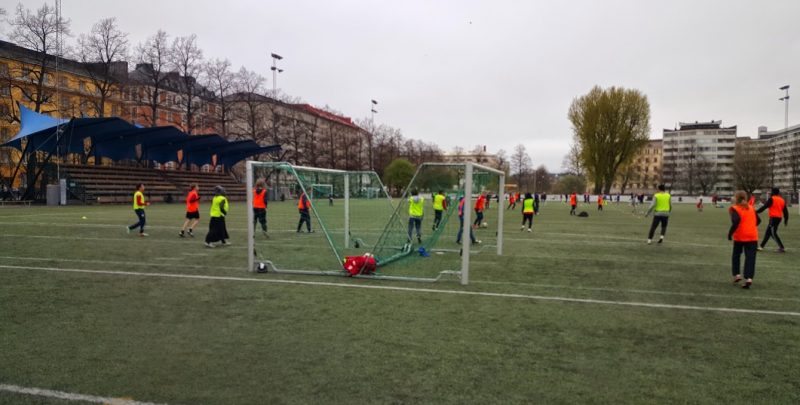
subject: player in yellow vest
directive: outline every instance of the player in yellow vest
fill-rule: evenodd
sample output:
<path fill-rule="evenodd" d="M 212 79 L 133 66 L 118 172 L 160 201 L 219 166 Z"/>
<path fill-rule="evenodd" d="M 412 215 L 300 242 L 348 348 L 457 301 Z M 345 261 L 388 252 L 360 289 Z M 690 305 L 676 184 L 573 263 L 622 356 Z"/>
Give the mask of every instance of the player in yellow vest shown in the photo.
<path fill-rule="evenodd" d="M 651 244 L 655 231 L 659 224 L 661 224 L 661 235 L 658 243 L 662 243 L 665 235 L 671 210 L 671 195 L 665 192 L 665 186 L 662 184 L 658 186 L 659 192 L 654 195 L 652 202 L 645 216 L 646 218 L 652 211 L 654 216 L 647 242 L 647 244 Z"/>
<path fill-rule="evenodd" d="M 523 202 L 523 208 L 522 210 L 523 214 L 523 218 L 521 230 L 525 230 L 525 222 L 528 221 L 528 232 L 532 232 L 532 221 L 535 211 L 535 201 L 531 194 L 527 193 Z"/>
<path fill-rule="evenodd" d="M 441 189 L 433 198 L 433 205 L 435 216 L 433 226 L 433 232 L 437 230 L 441 222 L 442 216 L 443 211 L 447 210 L 447 206 L 446 197 Z"/>
<path fill-rule="evenodd" d="M 218 185 L 214 188 L 215 195 L 212 201 L 210 216 L 209 231 L 205 240 L 205 245 L 210 248 L 214 248 L 213 242 L 221 241 L 223 247 L 232 245 L 225 240 L 230 238 L 227 233 L 225 218 L 228 212 L 229 207 L 224 188 Z"/>
<path fill-rule="evenodd" d="M 137 223 L 126 228 L 129 235 L 132 229 L 139 227 L 140 229 L 138 234 L 141 238 L 149 236 L 143 231 L 146 224 L 145 207 L 149 205 L 145 200 L 144 194 L 145 186 L 141 183 L 136 186 L 136 191 L 133 200 L 133 208 L 138 219 Z"/>
<path fill-rule="evenodd" d="M 409 210 L 408 233 L 409 242 L 412 240 L 412 231 L 415 226 L 418 243 L 422 244 L 421 237 L 421 225 L 423 218 L 424 210 L 423 206 L 424 202 L 424 198 L 419 193 L 415 188 L 411 193 L 411 197 L 409 197 Z"/>

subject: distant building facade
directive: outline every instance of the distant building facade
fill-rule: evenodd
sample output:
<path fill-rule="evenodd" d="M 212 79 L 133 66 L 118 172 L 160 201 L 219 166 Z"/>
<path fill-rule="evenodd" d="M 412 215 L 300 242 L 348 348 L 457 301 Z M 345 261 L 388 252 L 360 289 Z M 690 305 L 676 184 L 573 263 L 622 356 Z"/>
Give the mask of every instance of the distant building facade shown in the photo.
<path fill-rule="evenodd" d="M 722 196 L 731 196 L 734 190 L 733 177 L 733 164 L 737 131 L 737 126 L 723 127 L 722 121 L 712 121 L 706 122 L 680 123 L 678 128 L 663 130 L 663 154 L 661 174 L 661 180 L 673 194 L 696 195 L 701 195 L 701 183 L 708 180 L 699 176 L 714 173 L 715 177 L 711 190 L 706 194 L 718 194 Z"/>
<path fill-rule="evenodd" d="M 768 128 L 764 126 L 758 128 L 758 136 L 756 140 L 761 143 L 765 150 L 774 160 L 774 186 L 787 191 L 791 190 L 793 195 L 797 194 L 798 188 L 800 188 L 800 124 L 775 131 L 768 131 Z"/>

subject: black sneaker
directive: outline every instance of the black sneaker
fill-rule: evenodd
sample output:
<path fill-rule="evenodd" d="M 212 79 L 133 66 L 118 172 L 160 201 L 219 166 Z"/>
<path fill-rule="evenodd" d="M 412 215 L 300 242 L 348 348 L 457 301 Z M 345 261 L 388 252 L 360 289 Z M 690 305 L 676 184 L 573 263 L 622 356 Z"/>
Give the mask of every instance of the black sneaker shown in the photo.
<path fill-rule="evenodd" d="M 191 228 L 188 232 L 188 234 L 190 237 L 194 237 L 193 232 L 193 231 Z"/>
<path fill-rule="evenodd" d="M 664 238 L 658 240 L 660 241 L 656 242 L 659 244 L 663 243 L 663 239 Z"/>
<path fill-rule="evenodd" d="M 179 234 L 179 235 L 181 238 L 185 237 L 184 231 L 181 231 Z"/>
<path fill-rule="evenodd" d="M 315 233 L 315 231 L 313 230 L 308 230 L 308 233 Z"/>
<path fill-rule="evenodd" d="M 421 238 L 419 236 L 417 239 L 419 244 L 423 243 L 422 242 Z"/>
<path fill-rule="evenodd" d="M 298 233 L 303 233 L 303 231 L 298 229 L 297 232 Z"/>

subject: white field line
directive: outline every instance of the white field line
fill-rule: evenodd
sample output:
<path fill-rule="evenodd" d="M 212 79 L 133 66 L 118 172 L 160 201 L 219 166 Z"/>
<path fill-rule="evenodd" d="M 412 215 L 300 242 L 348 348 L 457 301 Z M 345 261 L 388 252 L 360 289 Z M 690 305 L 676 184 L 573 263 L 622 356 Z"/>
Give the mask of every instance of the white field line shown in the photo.
<path fill-rule="evenodd" d="M 784 298 L 755 296 L 737 295 L 738 296 L 715 294 L 702 294 L 686 292 L 653 291 L 649 290 L 633 290 L 617 289 L 597 287 L 583 287 L 559 285 L 512 282 L 502 282 L 488 281 L 470 280 L 470 283 L 494 285 L 504 285 L 521 286 L 548 289 L 564 289 L 605 292 L 643 294 L 649 294 L 673 296 L 685 296 L 706 298 L 728 298 L 733 299 L 756 300 L 781 301 L 800 302 L 800 299 L 792 298 Z"/>
<path fill-rule="evenodd" d="M 471 280 L 471 283 L 479 284 L 498 285 L 511 285 L 550 289 L 570 289 L 592 291 L 598 291 L 619 293 L 648 294 L 703 297 L 710 298 L 728 298 L 732 299 L 782 301 L 800 302 L 800 299 L 771 297 L 749 296 L 742 295 L 736 296 L 731 296 L 715 294 L 703 294 L 660 291 L 615 289 L 595 287 L 580 287 L 560 285 L 527 283 L 517 282 L 503 282 Z M 59 262 L 108 264 L 134 265 L 175 268 L 175 263 L 159 263 L 138 261 L 133 262 L 98 260 L 66 259 L 6 256 L 0 256 L 0 259 L 25 260 L 40 262 L 50 261 Z M 205 266 L 199 265 L 182 265 L 179 267 L 186 268 L 224 270 L 236 270 L 241 271 L 247 266 L 239 267 Z"/>
<path fill-rule="evenodd" d="M 37 388 L 30 388 L 4 384 L 0 384 L 0 391 L 22 394 L 62 399 L 74 401 L 81 401 L 93 403 L 120 405 L 167 405 L 148 402 L 144 402 L 105 397 L 94 396 L 57 391 Z"/>
<path fill-rule="evenodd" d="M 399 287 L 357 284 L 287 280 L 260 279 L 252 278 L 155 273 L 74 269 L 0 265 L 0 268 L 11 269 L 48 271 L 55 272 L 97 274 L 185 279 L 268 283 L 362 289 L 424 293 L 507 298 L 592 304 L 667 309 L 687 310 L 717 312 L 788 316 L 800 317 L 800 312 L 777 311 L 718 307 L 709 307 L 636 302 L 617 301 L 531 295 L 453 290 L 442 290 L 422 288 Z"/>
<path fill-rule="evenodd" d="M 640 263 L 649 266 L 649 262 L 638 259 L 630 259 L 599 257 L 589 257 L 567 256 L 528 254 L 510 254 L 504 252 L 501 257 L 518 257 L 547 260 L 554 259 L 561 259 L 577 261 L 595 261 L 627 263 Z M 470 262 L 496 262 L 499 256 L 493 255 L 489 252 L 484 255 L 471 256 Z M 758 265 L 767 265 L 774 266 L 786 264 L 778 261 L 762 260 L 758 260 Z M 680 264 L 692 265 L 709 266 L 709 262 L 691 261 L 685 261 L 681 260 Z M 772 267 L 773 269 L 794 270 L 797 266 L 789 267 Z M 287 246 L 297 246 L 295 245 L 284 245 Z"/>

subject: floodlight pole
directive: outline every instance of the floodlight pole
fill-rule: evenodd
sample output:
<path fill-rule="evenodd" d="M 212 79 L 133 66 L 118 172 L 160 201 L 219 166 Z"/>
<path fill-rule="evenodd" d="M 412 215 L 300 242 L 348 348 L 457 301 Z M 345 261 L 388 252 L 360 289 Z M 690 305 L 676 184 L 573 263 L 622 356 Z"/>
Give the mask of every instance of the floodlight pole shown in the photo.
<path fill-rule="evenodd" d="M 462 237 L 462 245 L 461 254 L 462 258 L 461 281 L 461 285 L 468 285 L 469 281 L 469 269 L 471 238 L 472 233 L 471 214 L 471 200 L 473 177 L 473 164 L 467 161 L 465 169 L 465 187 L 463 205 L 464 211 L 462 229 L 461 227 Z"/>
<path fill-rule="evenodd" d="M 254 271 L 255 267 L 255 257 L 254 226 L 254 214 L 252 209 L 247 209 L 248 223 L 247 221 L 248 231 L 248 244 L 253 243 L 253 248 L 248 250 L 248 272 Z M 247 207 L 253 207 L 253 193 L 250 189 L 253 183 L 253 179 L 254 161 L 247 161 L 246 166 L 246 181 Z"/>

